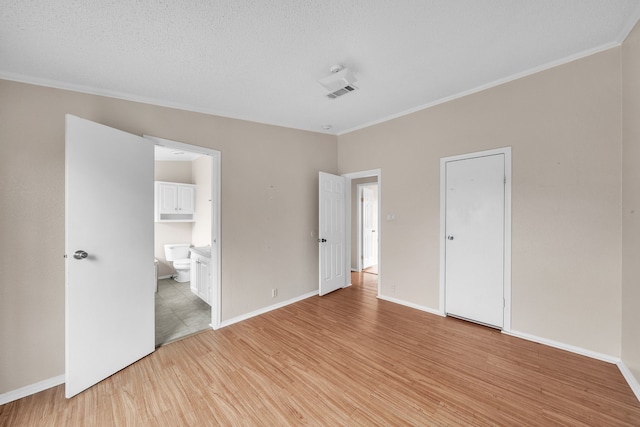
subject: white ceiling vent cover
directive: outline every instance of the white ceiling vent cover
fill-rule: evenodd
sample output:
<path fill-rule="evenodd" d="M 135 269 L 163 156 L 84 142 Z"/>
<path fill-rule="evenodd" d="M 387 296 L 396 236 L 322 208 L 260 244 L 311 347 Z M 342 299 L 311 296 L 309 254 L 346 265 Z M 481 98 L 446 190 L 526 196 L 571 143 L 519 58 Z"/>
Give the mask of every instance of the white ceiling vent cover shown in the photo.
<path fill-rule="evenodd" d="M 326 96 L 329 98 L 334 99 L 358 89 L 354 84 L 357 80 L 355 76 L 351 70 L 337 66 L 333 66 L 331 70 L 332 74 L 317 81 L 330 92 Z"/>

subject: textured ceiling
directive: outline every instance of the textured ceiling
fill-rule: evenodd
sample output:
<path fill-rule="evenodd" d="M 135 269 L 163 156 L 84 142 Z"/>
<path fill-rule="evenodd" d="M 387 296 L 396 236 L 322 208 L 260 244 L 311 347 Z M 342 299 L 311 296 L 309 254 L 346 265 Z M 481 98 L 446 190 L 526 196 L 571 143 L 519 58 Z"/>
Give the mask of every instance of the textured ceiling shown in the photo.
<path fill-rule="evenodd" d="M 0 78 L 36 83 L 319 132 L 338 134 L 362 127 L 572 59 L 620 44 L 640 16 L 640 0 L 324 0 L 188 0 L 0 0 Z M 337 63 L 354 70 L 359 90 L 334 100 L 325 97 L 326 90 L 317 83 Z"/>

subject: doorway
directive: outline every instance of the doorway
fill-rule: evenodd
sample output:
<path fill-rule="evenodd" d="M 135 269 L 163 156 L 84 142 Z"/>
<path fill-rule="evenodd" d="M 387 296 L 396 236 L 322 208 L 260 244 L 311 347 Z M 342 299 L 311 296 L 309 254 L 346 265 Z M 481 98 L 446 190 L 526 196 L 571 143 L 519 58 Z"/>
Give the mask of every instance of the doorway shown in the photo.
<path fill-rule="evenodd" d="M 357 209 L 357 220 L 355 225 L 357 232 L 357 272 L 363 271 L 367 273 L 374 274 L 378 274 L 378 231 L 379 227 L 378 220 L 378 190 L 377 177 L 370 177 L 363 180 L 372 180 L 372 182 L 366 183 L 359 183 L 360 180 L 355 180 L 357 197 L 356 201 Z"/>
<path fill-rule="evenodd" d="M 510 303 L 511 229 L 510 225 L 511 211 L 511 158 L 510 147 L 441 159 L 441 297 L 440 301 L 443 313 L 504 330 L 510 330 Z"/>
<path fill-rule="evenodd" d="M 209 328 L 217 328 L 220 322 L 219 301 L 219 221 L 219 152 L 170 140 L 144 135 L 155 143 L 155 177 L 156 185 L 170 186 L 174 184 L 189 190 L 195 205 L 195 213 L 186 221 L 159 221 L 157 215 L 154 224 L 155 235 L 154 253 L 157 267 L 157 285 L 155 297 L 156 311 L 156 346 L 161 346 Z M 183 272 L 177 275 L 172 262 L 166 260 L 164 247 L 168 244 L 185 244 L 190 246 L 188 281 Z"/>
<path fill-rule="evenodd" d="M 352 190 L 347 192 L 347 216 L 346 229 L 347 236 L 351 237 L 347 239 L 346 264 L 350 267 L 351 271 L 362 272 L 362 248 L 360 244 L 362 229 L 361 231 L 362 221 L 357 218 L 362 218 L 361 205 L 358 186 L 362 185 L 377 186 L 377 201 L 372 208 L 375 211 L 371 213 L 373 218 L 370 230 L 375 230 L 375 242 L 372 249 L 373 253 L 370 258 L 374 260 L 375 264 L 377 276 L 372 275 L 377 285 L 377 293 L 380 294 L 382 279 L 382 258 L 381 254 L 382 238 L 382 234 L 380 225 L 382 198 L 382 173 L 381 169 L 374 169 L 365 171 L 343 174 L 347 181 L 346 186 Z"/>

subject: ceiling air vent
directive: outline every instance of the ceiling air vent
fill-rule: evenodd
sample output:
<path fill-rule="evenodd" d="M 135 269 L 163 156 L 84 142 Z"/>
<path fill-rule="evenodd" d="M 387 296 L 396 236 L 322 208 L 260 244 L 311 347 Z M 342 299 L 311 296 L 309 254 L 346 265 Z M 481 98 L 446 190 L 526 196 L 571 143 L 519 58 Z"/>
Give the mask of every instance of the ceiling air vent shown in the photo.
<path fill-rule="evenodd" d="M 319 83 L 330 92 L 326 95 L 329 99 L 334 99 L 358 89 L 354 84 L 357 80 L 354 74 L 349 69 L 338 66 L 331 67 L 331 74 L 323 79 L 318 80 Z"/>
<path fill-rule="evenodd" d="M 357 89 L 357 87 L 353 85 L 348 85 L 336 91 L 325 95 L 329 98 L 334 99 L 348 93 Z"/>

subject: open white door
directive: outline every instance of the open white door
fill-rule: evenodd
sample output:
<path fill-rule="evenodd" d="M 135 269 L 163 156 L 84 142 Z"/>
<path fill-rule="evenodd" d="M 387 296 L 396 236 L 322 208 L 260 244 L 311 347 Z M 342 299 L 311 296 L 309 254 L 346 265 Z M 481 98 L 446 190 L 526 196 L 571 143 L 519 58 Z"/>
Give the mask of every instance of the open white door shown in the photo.
<path fill-rule="evenodd" d="M 319 176 L 319 243 L 320 247 L 319 254 L 319 295 L 323 295 L 346 286 L 345 262 L 346 232 L 345 226 L 346 204 L 346 178 L 321 172 Z"/>
<path fill-rule="evenodd" d="M 153 212 L 154 146 L 149 140 L 73 116 L 66 115 L 66 227 L 65 366 L 66 398 L 71 397 L 154 351 L 155 343 L 153 241 L 154 243 Z"/>

